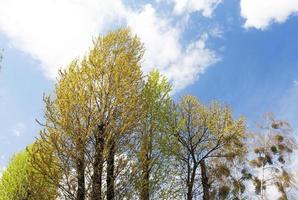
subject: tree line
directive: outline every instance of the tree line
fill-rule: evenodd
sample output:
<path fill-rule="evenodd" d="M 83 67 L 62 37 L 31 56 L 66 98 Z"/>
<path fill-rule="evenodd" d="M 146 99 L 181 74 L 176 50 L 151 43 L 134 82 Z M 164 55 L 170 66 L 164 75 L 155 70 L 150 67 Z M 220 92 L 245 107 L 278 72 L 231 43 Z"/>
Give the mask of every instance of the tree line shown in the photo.
<path fill-rule="evenodd" d="M 290 133 L 292 130 L 287 122 L 275 119 L 272 115 L 266 115 L 265 125 L 259 126 L 257 133 L 252 134 L 247 131 L 244 117 L 235 118 L 230 107 L 217 102 L 205 105 L 192 95 L 183 96 L 178 102 L 171 99 L 171 84 L 156 69 L 145 76 L 141 69 L 142 61 L 145 50 L 138 37 L 132 34 L 129 29 L 124 28 L 109 33 L 94 40 L 93 45 L 88 54 L 82 58 L 72 61 L 66 69 L 59 72 L 59 77 L 52 94 L 44 96 L 44 121 L 38 121 L 42 128 L 35 142 L 12 158 L 0 181 L 0 200 L 40 200 L 57 199 L 78 200 L 163 199 L 201 199 L 205 200 L 218 199 L 250 199 L 255 198 L 266 199 L 266 190 L 271 187 L 275 188 L 281 199 L 290 199 L 289 191 L 296 185 L 289 163 L 290 157 L 298 147 Z"/>

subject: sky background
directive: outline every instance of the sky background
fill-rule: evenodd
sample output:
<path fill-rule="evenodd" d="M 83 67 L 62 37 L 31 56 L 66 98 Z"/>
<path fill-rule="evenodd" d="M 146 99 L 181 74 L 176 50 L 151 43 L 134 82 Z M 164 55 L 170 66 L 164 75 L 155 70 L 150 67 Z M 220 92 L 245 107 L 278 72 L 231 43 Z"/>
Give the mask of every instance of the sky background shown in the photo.
<path fill-rule="evenodd" d="M 0 0 L 0 48 L 4 49 L 0 75 L 0 167 L 5 167 L 13 154 L 21 150 L 38 136 L 40 128 L 35 119 L 43 120 L 43 94 L 50 94 L 56 81 L 57 70 L 66 66 L 72 59 L 84 55 L 90 46 L 92 38 L 123 26 L 130 26 L 133 33 L 137 34 L 144 43 L 146 50 L 143 67 L 145 73 L 155 68 L 159 69 L 172 82 L 174 89 L 174 98 L 178 99 L 185 94 L 193 94 L 205 103 L 218 100 L 231 106 L 236 116 L 243 115 L 247 117 L 249 129 L 261 118 L 264 112 L 273 111 L 278 118 L 288 120 L 294 128 L 298 126 L 298 55 L 298 0 L 157 0 L 153 1 L 121 0 Z"/>

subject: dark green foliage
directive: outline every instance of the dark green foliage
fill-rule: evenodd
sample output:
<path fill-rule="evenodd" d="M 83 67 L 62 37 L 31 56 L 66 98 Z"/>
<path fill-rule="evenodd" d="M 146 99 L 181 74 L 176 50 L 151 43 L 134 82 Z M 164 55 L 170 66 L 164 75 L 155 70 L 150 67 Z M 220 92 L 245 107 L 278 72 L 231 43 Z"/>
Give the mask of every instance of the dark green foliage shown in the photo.
<path fill-rule="evenodd" d="M 280 143 L 281 142 L 285 139 L 284 138 L 283 136 L 278 134 L 278 135 L 275 136 L 275 140 Z"/>
<path fill-rule="evenodd" d="M 221 186 L 218 190 L 218 197 L 221 199 L 226 199 L 228 196 L 230 191 L 230 187 L 229 187 L 225 185 L 223 186 Z"/>
<path fill-rule="evenodd" d="M 283 157 L 284 156 L 279 156 L 278 159 L 279 162 L 283 164 L 285 163 L 285 161 Z"/>
<path fill-rule="evenodd" d="M 219 165 L 215 170 L 215 177 L 218 179 L 224 179 L 230 175 L 230 171 L 226 165 Z"/>
<path fill-rule="evenodd" d="M 244 182 L 237 180 L 239 181 L 235 180 L 234 180 L 233 184 L 235 192 L 237 191 L 241 191 L 239 192 L 244 193 L 246 188 Z"/>
<path fill-rule="evenodd" d="M 276 146 L 274 144 L 271 148 L 272 153 L 276 154 L 277 152 L 278 151 Z"/>
<path fill-rule="evenodd" d="M 273 164 L 272 158 L 270 154 L 266 154 L 265 157 L 266 165 L 267 163 L 271 165 Z"/>
<path fill-rule="evenodd" d="M 249 173 L 247 169 L 242 169 L 241 171 L 242 175 L 242 179 L 245 180 L 251 180 L 253 176 L 251 175 L 253 174 Z"/>
<path fill-rule="evenodd" d="M 255 192 L 257 195 L 261 194 L 261 189 L 266 189 L 266 187 L 264 184 L 262 187 L 262 183 L 260 179 L 256 177 L 255 177 L 251 180 L 253 180 L 253 183 L 255 187 Z M 264 181 L 263 184 L 265 183 Z"/>

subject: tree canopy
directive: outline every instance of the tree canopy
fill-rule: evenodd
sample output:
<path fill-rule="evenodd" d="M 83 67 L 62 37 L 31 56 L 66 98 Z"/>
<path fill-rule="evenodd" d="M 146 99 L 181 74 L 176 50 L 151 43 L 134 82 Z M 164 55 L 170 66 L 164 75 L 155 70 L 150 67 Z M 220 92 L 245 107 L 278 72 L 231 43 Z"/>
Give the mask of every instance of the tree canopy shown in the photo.
<path fill-rule="evenodd" d="M 266 199 L 268 188 L 275 188 L 281 199 L 289 199 L 291 190 L 295 185 L 289 158 L 298 150 L 295 139 L 289 134 L 292 130 L 286 121 L 277 120 L 271 115 L 267 116 L 268 122 L 254 134 L 249 134 L 244 116 L 235 116 L 231 107 L 220 102 L 202 103 L 196 96 L 184 95 L 180 99 L 173 97 L 171 83 L 157 69 L 143 75 L 142 66 L 145 49 L 139 38 L 127 28 L 121 28 L 94 39 L 92 47 L 86 55 L 71 62 L 64 70 L 60 70 L 53 92 L 44 96 L 44 118 L 38 122 L 41 128 L 39 135 L 33 144 L 14 156 L 0 179 L 0 200 L 42 200 L 54 199 L 77 200 L 124 200 L 134 199 L 139 200 L 162 199 L 166 200 L 181 199 L 193 200 L 198 199 L 208 200 L 237 199 Z M 254 196 L 248 192 L 248 187 L 256 189 Z"/>
<path fill-rule="evenodd" d="M 57 196 L 57 188 L 53 187 L 52 185 L 48 183 L 48 180 L 39 175 L 30 164 L 31 157 L 28 152 L 33 148 L 34 144 L 26 149 L 14 155 L 9 164 L 7 168 L 3 174 L 0 181 L 0 199 L 3 200 L 25 200 L 23 199 L 38 200 L 55 199 Z"/>

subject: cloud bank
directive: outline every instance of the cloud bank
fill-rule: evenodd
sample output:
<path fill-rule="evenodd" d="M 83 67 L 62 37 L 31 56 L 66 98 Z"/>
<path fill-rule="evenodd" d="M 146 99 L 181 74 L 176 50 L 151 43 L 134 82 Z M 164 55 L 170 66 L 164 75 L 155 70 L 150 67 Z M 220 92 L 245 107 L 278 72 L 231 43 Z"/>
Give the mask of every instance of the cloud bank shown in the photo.
<path fill-rule="evenodd" d="M 240 4 L 241 10 L 241 17 L 245 18 L 245 22 L 244 27 L 247 28 L 265 29 L 275 22 L 278 23 L 282 23 L 286 21 L 291 15 L 297 14 L 298 10 L 298 0 L 241 0 Z"/>
<path fill-rule="evenodd" d="M 44 72 L 48 78 L 55 79 L 58 69 L 67 65 L 72 59 L 84 54 L 91 45 L 92 38 L 97 36 L 122 25 L 127 25 L 131 27 L 133 32 L 137 34 L 144 43 L 146 50 L 144 64 L 144 71 L 147 72 L 155 68 L 161 70 L 169 79 L 173 84 L 175 90 L 182 89 L 191 84 L 210 66 L 218 60 L 216 53 L 205 46 L 206 40 L 199 36 L 191 42 L 187 44 L 182 44 L 183 33 L 183 29 L 175 24 L 172 19 L 175 16 L 160 16 L 156 9 L 150 4 L 145 5 L 138 9 L 133 9 L 125 4 L 120 0 L 109 0 L 105 1 L 91 0 L 28 0 L 24 1 L 16 0 L 0 0 L 0 31 L 6 35 L 14 46 L 39 61 Z M 210 17 L 215 6 L 219 1 L 211 0 L 207 1 L 175 1 L 175 10 L 181 14 L 188 12 L 200 11 L 205 16 Z"/>
<path fill-rule="evenodd" d="M 164 74 L 172 81 L 174 89 L 178 90 L 184 88 L 192 83 L 197 79 L 199 74 L 201 74 L 210 66 L 215 63 L 218 59 L 214 51 L 209 50 L 205 46 L 205 38 L 202 37 L 192 42 L 184 47 L 182 43 L 180 42 L 182 38 L 182 33 L 179 27 L 175 27 L 166 19 L 159 17 L 154 8 L 148 4 L 139 12 L 129 15 L 128 20 L 128 24 L 137 35 L 141 38 L 145 45 L 146 49 L 144 67 L 145 73 L 155 68 L 159 69 Z"/>
<path fill-rule="evenodd" d="M 41 66 L 49 78 L 53 78 L 57 75 L 57 70 L 63 66 L 67 65 L 71 60 L 80 55 L 88 49 L 92 37 L 105 30 L 111 24 L 118 20 L 124 14 L 120 12 L 123 10 L 121 2 L 114 0 L 107 1 L 103 4 L 96 0 L 42 0 L 28 0 L 24 1 L 16 0 L 0 0 L 0 30 L 10 38 L 13 46 L 29 54 L 34 58 L 41 62 Z"/>

